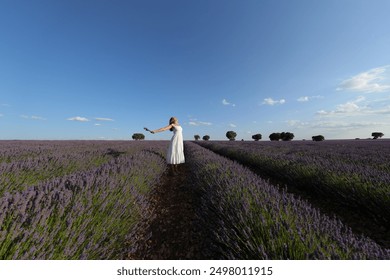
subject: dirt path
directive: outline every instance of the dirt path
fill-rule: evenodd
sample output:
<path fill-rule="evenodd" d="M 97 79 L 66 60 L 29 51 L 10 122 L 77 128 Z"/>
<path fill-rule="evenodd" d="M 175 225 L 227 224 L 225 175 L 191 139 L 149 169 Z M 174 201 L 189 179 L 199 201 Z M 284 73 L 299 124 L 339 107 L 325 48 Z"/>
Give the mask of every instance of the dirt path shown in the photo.
<path fill-rule="evenodd" d="M 202 225 L 199 207 L 200 203 L 201 195 L 191 181 L 191 172 L 186 164 L 180 165 L 179 174 L 174 176 L 168 174 L 168 172 L 164 175 L 162 183 L 151 196 L 153 218 L 149 221 L 144 221 L 136 237 L 136 250 L 128 255 L 128 259 L 158 259 L 162 260 L 183 259 L 212 259 L 215 257 L 210 250 L 208 234 Z"/>

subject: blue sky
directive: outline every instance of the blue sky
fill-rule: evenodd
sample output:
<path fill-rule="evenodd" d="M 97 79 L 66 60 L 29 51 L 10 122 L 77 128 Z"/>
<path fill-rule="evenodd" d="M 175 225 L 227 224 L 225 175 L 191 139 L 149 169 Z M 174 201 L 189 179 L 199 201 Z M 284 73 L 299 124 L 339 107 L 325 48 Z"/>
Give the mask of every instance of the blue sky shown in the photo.
<path fill-rule="evenodd" d="M 183 128 L 185 139 L 193 139 L 194 135 L 209 135 L 212 140 L 224 139 L 228 130 L 237 131 L 237 139 L 251 139 L 252 134 L 261 133 L 265 141 L 272 132 L 293 131 L 296 140 L 309 139 L 314 135 L 321 134 L 327 139 L 366 138 L 374 131 L 382 131 L 388 138 L 390 131 L 390 1 L 384 0 L 206 0 L 142 0 L 137 1 L 113 0 L 0 0 L 0 139 L 131 139 L 132 133 L 143 132 L 144 126 L 154 129 L 167 125 L 170 116 L 177 116 Z M 156 134 L 145 134 L 149 140 L 170 139 L 171 132 Z"/>

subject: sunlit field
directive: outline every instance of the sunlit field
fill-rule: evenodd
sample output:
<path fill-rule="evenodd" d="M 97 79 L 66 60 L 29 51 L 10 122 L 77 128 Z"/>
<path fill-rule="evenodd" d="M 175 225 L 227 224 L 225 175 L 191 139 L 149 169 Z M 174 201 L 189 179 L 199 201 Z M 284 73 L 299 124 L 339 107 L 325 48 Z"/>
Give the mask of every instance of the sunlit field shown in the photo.
<path fill-rule="evenodd" d="M 186 171 L 174 176 L 169 174 L 165 160 L 168 141 L 0 141 L 0 259 L 126 259 L 136 254 L 138 240 L 150 235 L 145 225 L 159 218 L 155 211 L 161 206 L 156 198 L 160 192 L 169 192 L 171 186 L 180 180 L 182 191 L 196 195 L 194 215 L 191 219 L 202 229 L 203 237 L 211 245 L 207 254 L 194 250 L 197 258 L 232 259 L 390 259 L 390 239 L 389 235 L 390 213 L 390 141 L 382 140 L 306 141 L 273 142 L 269 141 L 185 141 Z M 183 196 L 182 201 L 164 201 L 164 205 L 188 203 L 188 196 Z M 175 227 L 184 232 L 186 224 L 178 226 L 167 222 L 164 227 Z M 188 248 L 177 246 L 165 250 L 190 250 Z"/>

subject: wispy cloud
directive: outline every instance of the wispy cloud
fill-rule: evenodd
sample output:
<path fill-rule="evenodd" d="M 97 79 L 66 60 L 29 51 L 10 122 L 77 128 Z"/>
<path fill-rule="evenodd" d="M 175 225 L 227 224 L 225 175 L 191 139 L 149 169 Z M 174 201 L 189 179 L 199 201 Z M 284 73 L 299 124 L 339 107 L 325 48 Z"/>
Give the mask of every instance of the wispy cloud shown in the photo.
<path fill-rule="evenodd" d="M 362 128 L 374 127 L 383 126 L 387 124 L 382 122 L 366 121 L 355 122 L 347 121 L 322 121 L 320 122 L 315 122 L 310 125 L 314 128 L 332 129 L 337 130 L 352 130 Z"/>
<path fill-rule="evenodd" d="M 31 116 L 25 115 L 21 115 L 20 117 L 25 119 L 40 120 L 45 120 L 47 119 L 40 116 L 33 115 Z"/>
<path fill-rule="evenodd" d="M 299 102 L 308 102 L 309 101 L 309 97 L 307 96 L 303 96 L 305 97 L 301 97 L 296 100 Z"/>
<path fill-rule="evenodd" d="M 354 76 L 341 82 L 339 86 L 336 90 L 341 91 L 348 91 L 369 93 L 382 92 L 390 91 L 390 84 L 388 80 L 389 74 L 386 75 L 386 71 L 390 66 L 389 65 L 385 66 L 372 69 Z"/>
<path fill-rule="evenodd" d="M 235 107 L 236 105 L 230 102 L 225 99 L 223 99 L 222 102 L 222 104 L 226 106 L 230 106 Z"/>
<path fill-rule="evenodd" d="M 308 124 L 309 123 L 298 120 L 287 120 L 286 123 L 290 126 L 300 128 L 307 126 Z"/>
<path fill-rule="evenodd" d="M 213 124 L 210 122 L 199 121 L 196 119 L 191 119 L 188 123 L 189 125 L 194 126 L 210 126 Z"/>
<path fill-rule="evenodd" d="M 357 100 L 347 102 L 347 103 L 337 105 L 335 110 L 328 111 L 324 110 L 321 110 L 317 112 L 317 114 L 322 116 L 335 115 L 351 115 L 361 113 L 364 107 L 363 107 L 358 104 L 366 99 L 364 97 L 360 97 L 356 99 Z"/>
<path fill-rule="evenodd" d="M 230 123 L 229 126 L 233 128 L 237 127 L 238 126 L 232 123 Z"/>
<path fill-rule="evenodd" d="M 355 100 L 351 101 L 341 104 L 337 105 L 335 110 L 328 111 L 324 110 L 317 111 L 317 115 L 325 116 L 336 115 L 355 115 L 362 112 L 362 110 L 366 107 L 358 104 L 366 99 L 363 97 L 359 97 Z"/>
<path fill-rule="evenodd" d="M 388 106 L 386 106 L 386 107 L 375 110 L 370 111 L 371 114 L 389 114 L 390 116 L 390 105 Z"/>
<path fill-rule="evenodd" d="M 296 128 L 296 130 L 300 130 L 300 133 L 306 137 L 318 134 L 324 135 L 326 139 L 357 138 L 357 137 L 362 138 L 370 137 L 372 131 L 383 131 L 386 135 L 386 132 L 389 128 L 389 124 L 386 122 L 379 121 L 375 119 L 356 117 L 350 118 L 328 118 L 310 122 L 303 127 Z"/>
<path fill-rule="evenodd" d="M 324 97 L 322 96 L 319 95 L 315 96 L 303 96 L 298 98 L 297 101 L 300 102 L 308 102 L 314 99 L 320 99 Z"/>
<path fill-rule="evenodd" d="M 36 120 L 45 120 L 47 119 L 40 116 L 33 116 L 35 115 L 31 116 L 31 119 Z"/>
<path fill-rule="evenodd" d="M 336 106 L 335 110 L 328 111 L 324 110 L 317 111 L 317 115 L 322 116 L 354 116 L 377 115 L 390 114 L 390 104 L 384 107 L 378 108 L 373 108 L 362 103 L 367 100 L 362 95 L 355 100 L 347 102 L 343 104 L 340 104 Z"/>
<path fill-rule="evenodd" d="M 89 122 L 89 119 L 88 119 L 84 117 L 76 116 L 77 117 L 73 117 L 66 119 L 70 121 L 85 122 Z"/>
<path fill-rule="evenodd" d="M 285 99 L 275 100 L 271 98 L 265 98 L 262 104 L 270 105 L 272 106 L 278 104 L 283 104 L 287 101 Z"/>
<path fill-rule="evenodd" d="M 95 120 L 100 121 L 115 121 L 113 119 L 109 118 L 104 118 L 99 117 L 95 118 Z"/>

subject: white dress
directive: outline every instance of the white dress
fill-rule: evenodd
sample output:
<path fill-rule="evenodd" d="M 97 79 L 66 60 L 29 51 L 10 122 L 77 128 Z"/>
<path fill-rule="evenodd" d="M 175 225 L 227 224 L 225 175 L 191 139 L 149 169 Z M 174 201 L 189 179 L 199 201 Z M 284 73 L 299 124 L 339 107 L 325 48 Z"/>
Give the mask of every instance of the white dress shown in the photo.
<path fill-rule="evenodd" d="M 182 127 L 180 126 L 173 126 L 173 133 L 174 133 L 172 137 L 168 148 L 167 157 L 167 163 L 170 164 L 180 164 L 185 162 L 183 142 Z"/>

